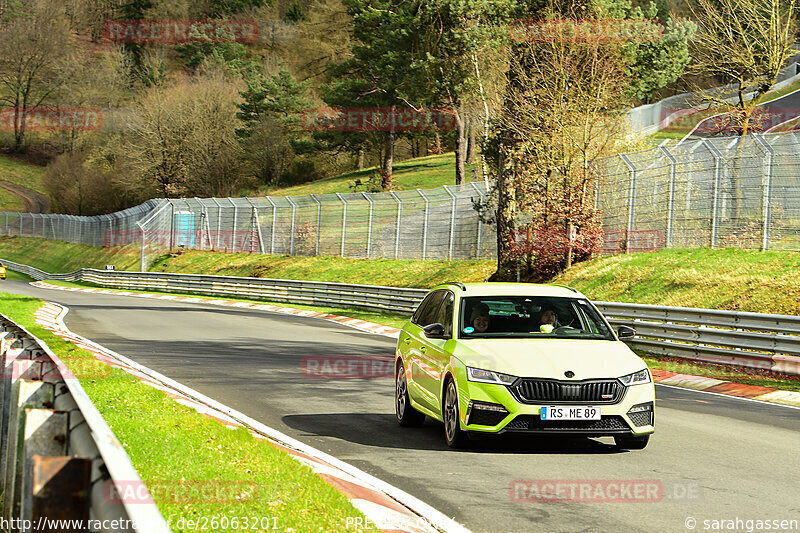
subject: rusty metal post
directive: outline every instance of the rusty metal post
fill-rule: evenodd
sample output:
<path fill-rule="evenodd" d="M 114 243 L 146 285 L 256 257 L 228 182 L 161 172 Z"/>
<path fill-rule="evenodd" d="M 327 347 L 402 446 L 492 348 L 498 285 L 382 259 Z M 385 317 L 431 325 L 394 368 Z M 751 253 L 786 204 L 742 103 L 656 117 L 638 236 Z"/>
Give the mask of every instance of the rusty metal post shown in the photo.
<path fill-rule="evenodd" d="M 44 457 L 34 453 L 32 459 L 31 478 L 25 478 L 22 518 L 36 524 L 40 519 L 60 520 L 80 520 L 85 524 L 89 517 L 92 460 L 85 458 L 77 458 L 65 456 L 57 457 Z M 65 532 L 86 531 L 82 529 L 64 529 Z"/>

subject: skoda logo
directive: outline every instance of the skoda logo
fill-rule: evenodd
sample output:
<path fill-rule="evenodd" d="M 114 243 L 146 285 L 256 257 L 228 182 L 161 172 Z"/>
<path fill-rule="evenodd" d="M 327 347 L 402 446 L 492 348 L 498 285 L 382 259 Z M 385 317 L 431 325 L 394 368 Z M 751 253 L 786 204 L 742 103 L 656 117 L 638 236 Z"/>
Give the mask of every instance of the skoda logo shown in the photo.
<path fill-rule="evenodd" d="M 568 370 L 569 371 L 565 371 L 564 375 L 568 378 L 572 378 L 576 375 L 572 371 Z"/>

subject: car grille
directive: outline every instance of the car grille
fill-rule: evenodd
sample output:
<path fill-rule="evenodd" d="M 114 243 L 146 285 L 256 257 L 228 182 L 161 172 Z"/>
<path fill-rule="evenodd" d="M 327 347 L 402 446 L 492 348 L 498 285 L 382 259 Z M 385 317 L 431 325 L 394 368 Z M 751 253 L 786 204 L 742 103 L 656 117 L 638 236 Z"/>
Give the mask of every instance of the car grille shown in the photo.
<path fill-rule="evenodd" d="M 642 411 L 630 414 L 629 413 L 629 417 L 634 424 L 638 427 L 650 425 L 652 424 L 652 419 L 653 411 Z"/>
<path fill-rule="evenodd" d="M 585 382 L 565 382 L 550 380 L 523 379 L 511 387 L 520 401 L 524 403 L 575 403 L 612 404 L 620 401 L 624 393 L 624 387 L 618 380 L 608 380 Z"/>
<path fill-rule="evenodd" d="M 538 415 L 520 415 L 504 427 L 508 430 L 525 431 L 552 431 L 556 432 L 567 431 L 630 431 L 629 427 L 621 417 L 617 415 L 607 416 L 602 416 L 600 420 L 554 420 L 542 421 Z"/>

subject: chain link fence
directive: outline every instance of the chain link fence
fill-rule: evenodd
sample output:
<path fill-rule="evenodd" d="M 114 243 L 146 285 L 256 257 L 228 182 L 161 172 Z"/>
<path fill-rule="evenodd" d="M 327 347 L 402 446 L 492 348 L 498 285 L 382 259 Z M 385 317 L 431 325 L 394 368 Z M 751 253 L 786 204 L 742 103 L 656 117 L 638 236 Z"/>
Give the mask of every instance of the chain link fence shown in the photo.
<path fill-rule="evenodd" d="M 800 131 L 766 135 L 753 134 L 742 137 L 702 138 L 679 143 L 666 143 L 654 149 L 620 155 L 598 161 L 596 168 L 602 177 L 596 198 L 606 235 L 605 252 L 627 252 L 659 249 L 663 247 L 738 247 L 742 248 L 800 250 Z"/>
<path fill-rule="evenodd" d="M 354 258 L 431 259 L 494 259 L 496 255 L 495 225 L 482 222 L 475 207 L 491 194 L 491 184 L 479 181 L 460 186 L 444 186 L 436 189 L 373 193 L 322 194 L 292 197 L 158 199 L 112 215 L 85 217 L 0 212 L 0 234 L 48 238 L 97 246 L 114 246 L 140 243 L 143 271 L 153 256 L 175 248 L 305 256 L 326 255 Z M 800 250 L 800 131 L 775 134 L 695 139 L 599 160 L 594 166 L 600 176 L 595 198 L 605 232 L 604 253 L 612 253 L 656 250 L 665 247 L 729 247 Z"/>

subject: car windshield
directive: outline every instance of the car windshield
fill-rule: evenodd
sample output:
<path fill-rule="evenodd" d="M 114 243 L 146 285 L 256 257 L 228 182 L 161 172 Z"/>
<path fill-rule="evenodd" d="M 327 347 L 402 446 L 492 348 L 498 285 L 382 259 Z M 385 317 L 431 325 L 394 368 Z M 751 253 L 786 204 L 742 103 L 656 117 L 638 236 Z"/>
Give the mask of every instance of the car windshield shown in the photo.
<path fill-rule="evenodd" d="M 600 315 L 586 299 L 562 297 L 510 296 L 465 297 L 461 301 L 459 325 L 459 338 L 495 338 L 499 337 L 518 338 L 546 338 L 601 339 L 614 340 L 614 336 Z"/>

